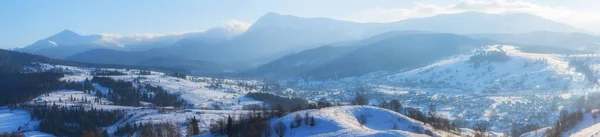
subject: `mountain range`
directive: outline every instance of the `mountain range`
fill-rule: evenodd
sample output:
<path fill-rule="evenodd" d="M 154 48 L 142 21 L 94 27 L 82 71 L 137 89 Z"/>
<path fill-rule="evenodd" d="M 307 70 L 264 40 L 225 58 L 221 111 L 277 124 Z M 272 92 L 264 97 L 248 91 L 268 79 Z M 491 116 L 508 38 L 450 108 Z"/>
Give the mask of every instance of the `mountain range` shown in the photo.
<path fill-rule="evenodd" d="M 131 38 L 101 35 L 80 35 L 68 30 L 38 41 L 33 44 L 17 50 L 18 51 L 81 62 L 108 64 L 139 65 L 161 67 L 182 67 L 193 72 L 204 73 L 220 73 L 211 71 L 215 68 L 240 71 L 252 71 L 255 75 L 270 68 L 278 68 L 276 64 L 282 64 L 281 60 L 288 60 L 294 56 L 302 56 L 292 53 L 312 54 L 307 52 L 328 53 L 321 55 L 316 55 L 305 60 L 313 60 L 312 65 L 301 70 L 316 69 L 316 66 L 338 65 L 351 65 L 353 61 L 341 59 L 342 55 L 346 56 L 367 57 L 361 53 L 375 52 L 375 49 L 403 52 L 406 47 L 394 45 L 411 45 L 412 37 L 399 37 L 395 40 L 381 36 L 387 32 L 396 31 L 419 30 L 413 32 L 444 33 L 449 33 L 468 36 L 469 41 L 478 41 L 474 39 L 487 39 L 499 42 L 529 45 L 553 46 L 567 49 L 582 50 L 594 49 L 596 36 L 590 35 L 579 29 L 530 14 L 490 14 L 478 12 L 466 12 L 454 14 L 446 14 L 423 18 L 415 18 L 387 23 L 362 23 L 337 20 L 326 18 L 306 18 L 274 13 L 268 13 L 261 17 L 242 34 L 233 34 L 222 28 L 216 28 L 200 32 L 161 36 L 152 38 L 133 40 Z M 352 76 L 351 74 L 362 74 L 366 71 L 397 69 L 397 67 L 384 67 L 375 65 L 364 68 L 354 68 L 356 73 L 350 72 L 341 76 Z M 315 70 L 310 72 L 296 71 L 286 75 L 325 76 L 317 73 L 329 71 L 319 71 Z M 559 40 L 566 42 L 582 39 L 580 44 L 576 46 L 565 46 L 555 42 Z M 551 35 L 553 40 L 537 41 Z M 388 57 L 400 58 L 390 53 Z M 422 41 L 418 44 L 433 44 Z M 322 60 L 315 63 L 315 57 Z M 288 70 L 277 70 L 284 73 Z M 152 62 L 158 59 L 163 61 Z M 272 74 L 276 71 L 267 71 Z M 332 47 L 320 47 L 327 45 Z"/>

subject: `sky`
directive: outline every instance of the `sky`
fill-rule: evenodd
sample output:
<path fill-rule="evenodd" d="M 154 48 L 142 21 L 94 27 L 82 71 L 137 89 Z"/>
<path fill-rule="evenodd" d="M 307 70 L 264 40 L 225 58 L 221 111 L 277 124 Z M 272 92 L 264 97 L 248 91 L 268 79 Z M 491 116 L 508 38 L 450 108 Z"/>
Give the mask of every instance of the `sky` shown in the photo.
<path fill-rule="evenodd" d="M 177 0 L 173 1 L 157 0 L 60 0 L 55 1 L 45 0 L 1 0 L 0 5 L 0 48 L 6 49 L 25 46 L 52 35 L 66 29 L 82 34 L 98 34 L 123 36 L 136 35 L 165 35 L 201 31 L 220 26 L 228 27 L 247 28 L 260 17 L 268 12 L 305 17 L 322 17 L 359 22 L 389 22 L 418 17 L 426 17 L 441 14 L 448 14 L 469 11 L 477 11 L 491 13 L 510 13 L 521 12 L 533 14 L 595 33 L 600 33 L 600 0 L 367 0 L 224 0 Z"/>

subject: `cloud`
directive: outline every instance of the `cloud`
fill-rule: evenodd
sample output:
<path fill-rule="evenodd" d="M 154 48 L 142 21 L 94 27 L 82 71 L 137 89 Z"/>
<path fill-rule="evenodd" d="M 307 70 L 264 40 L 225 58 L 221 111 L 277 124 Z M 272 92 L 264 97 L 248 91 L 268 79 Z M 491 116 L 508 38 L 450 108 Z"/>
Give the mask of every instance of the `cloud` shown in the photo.
<path fill-rule="evenodd" d="M 144 41 L 151 40 L 159 38 L 168 37 L 175 37 L 187 35 L 187 34 L 198 33 L 206 32 L 206 30 L 196 30 L 194 31 L 170 32 L 171 33 L 139 33 L 128 35 L 117 34 L 111 33 L 107 33 L 101 34 L 104 38 L 109 39 L 111 39 L 119 41 Z M 237 35 L 242 33 L 246 31 L 251 25 L 251 24 L 236 20 L 231 20 L 227 21 L 222 21 L 223 25 L 215 28 L 220 28 L 225 29 L 225 30 L 228 34 Z"/>
<path fill-rule="evenodd" d="M 176 36 L 185 35 L 190 33 L 194 33 L 205 32 L 202 30 L 198 30 L 200 31 L 187 31 L 179 32 L 161 33 L 137 33 L 129 35 L 116 34 L 110 33 L 108 33 L 100 34 L 105 37 L 118 38 L 123 38 L 137 40 L 144 40 L 153 39 L 161 37 L 172 36 Z"/>
<path fill-rule="evenodd" d="M 236 35 L 240 34 L 246 31 L 251 25 L 252 24 L 236 20 L 228 20 L 230 21 L 225 21 L 223 22 L 225 25 L 226 30 L 230 33 Z"/>
<path fill-rule="evenodd" d="M 200 33 L 205 31 L 200 30 L 202 31 L 186 31 L 182 32 L 160 33 L 138 33 L 130 35 L 126 35 L 107 33 L 101 34 L 102 38 L 94 42 L 103 45 L 117 45 L 122 46 L 132 44 L 147 43 L 158 42 L 158 41 L 170 43 L 170 42 L 174 42 L 184 37 L 189 34 L 196 33 Z"/>
<path fill-rule="evenodd" d="M 147 43 L 159 41 L 166 42 L 173 42 L 181 39 L 187 36 L 195 34 L 207 32 L 208 30 L 200 30 L 196 31 L 185 31 L 181 32 L 159 33 L 138 33 L 130 35 L 115 34 L 111 33 L 107 33 L 101 34 L 102 38 L 95 43 L 107 45 L 117 45 L 121 46 L 125 45 L 138 43 L 143 42 Z M 222 21 L 223 25 L 209 30 L 216 30 L 222 31 L 227 37 L 238 35 L 246 31 L 251 25 L 251 24 L 236 20 L 231 20 L 227 21 Z"/>
<path fill-rule="evenodd" d="M 410 18 L 434 16 L 440 14 L 447 14 L 471 11 L 500 14 L 511 13 L 527 13 L 536 15 L 559 22 L 571 25 L 576 27 L 593 31 L 600 32 L 600 16 L 597 16 L 597 12 L 581 11 L 564 7 L 551 7 L 520 0 L 511 1 L 503 0 L 461 0 L 453 4 L 445 5 L 441 5 L 421 3 L 414 3 L 414 6 L 407 8 L 376 8 L 365 10 L 347 17 L 346 19 L 362 22 L 388 22 L 401 20 Z"/>

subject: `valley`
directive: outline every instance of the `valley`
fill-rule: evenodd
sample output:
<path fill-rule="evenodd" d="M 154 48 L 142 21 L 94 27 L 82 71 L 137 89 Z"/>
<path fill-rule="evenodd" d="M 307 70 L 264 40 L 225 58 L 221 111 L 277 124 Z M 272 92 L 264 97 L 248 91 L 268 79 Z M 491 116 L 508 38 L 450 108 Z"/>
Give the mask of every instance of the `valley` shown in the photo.
<path fill-rule="evenodd" d="M 293 12 L 247 12 L 253 15 L 251 19 L 223 21 L 220 26 L 193 26 L 194 30 L 167 33 L 136 33 L 163 29 L 173 31 L 172 25 L 198 25 L 197 22 L 167 22 L 166 17 L 193 19 L 201 18 L 203 25 L 216 23 L 205 18 L 222 18 L 219 14 L 207 16 L 204 12 L 192 12 L 198 16 L 190 17 L 167 14 L 150 17 L 129 27 L 107 29 L 90 22 L 67 25 L 77 31 L 40 24 L 20 28 L 48 27 L 53 29 L 39 29 L 45 35 L 48 31 L 63 30 L 23 45 L 14 45 L 8 50 L 0 49 L 0 137 L 258 137 L 518 137 L 590 137 L 600 135 L 600 123 L 597 116 L 600 112 L 600 36 L 585 28 L 534 13 L 520 11 L 496 13 L 486 10 L 460 10 L 461 6 L 476 4 L 524 4 L 501 0 L 492 2 L 460 1 L 450 6 L 433 8 L 446 11 L 424 16 L 409 16 L 383 22 L 369 22 L 317 16 L 299 16 L 288 14 Z M 214 10 L 215 7 L 182 8 L 178 15 L 194 10 Z M 153 30 L 137 28 L 151 23 Z M 405 14 L 412 14 L 413 10 L 429 10 L 416 7 Z M 119 18 L 119 23 L 128 24 L 127 20 Z M 165 18 L 165 20 L 149 22 L 155 18 Z M 123 34 L 105 33 L 117 30 Z M 421 6 L 433 6 L 416 3 Z"/>

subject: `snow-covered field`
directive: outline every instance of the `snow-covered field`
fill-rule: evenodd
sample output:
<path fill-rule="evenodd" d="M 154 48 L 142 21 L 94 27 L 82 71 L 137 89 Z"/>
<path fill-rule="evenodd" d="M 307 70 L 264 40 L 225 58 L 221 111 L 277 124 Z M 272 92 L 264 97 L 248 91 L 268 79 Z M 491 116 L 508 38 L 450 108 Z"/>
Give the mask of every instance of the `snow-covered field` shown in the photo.
<path fill-rule="evenodd" d="M 31 121 L 30 113 L 24 110 L 20 110 L 16 109 L 11 111 L 10 109 L 6 108 L 0 108 L 0 133 L 7 132 L 12 132 L 20 130 L 24 130 L 25 131 L 34 129 L 34 127 L 38 125 L 40 121 Z"/>
<path fill-rule="evenodd" d="M 373 87 L 367 94 L 371 105 L 376 105 L 385 100 L 398 99 L 403 106 L 417 108 L 425 112 L 432 103 L 440 115 L 452 120 L 467 120 L 466 127 L 472 127 L 474 121 L 488 121 L 494 136 L 506 131 L 514 124 L 536 124 L 542 126 L 550 126 L 558 115 L 557 110 L 569 107 L 574 99 L 590 92 L 598 92 L 597 83 L 590 83 L 583 74 L 568 64 L 573 60 L 581 61 L 587 64 L 597 78 L 600 74 L 600 56 L 593 54 L 569 55 L 529 53 L 519 51 L 517 47 L 504 45 L 493 45 L 475 49 L 468 53 L 453 56 L 414 70 L 405 70 L 397 72 L 374 72 L 361 77 L 344 78 L 339 80 L 321 81 L 290 80 L 279 83 L 286 88 L 281 91 L 271 92 L 286 97 L 300 97 L 315 101 L 321 98 L 326 98 L 334 103 L 347 103 L 356 95 L 355 88 L 360 87 Z M 137 69 L 115 69 L 78 67 L 46 64 L 42 64 L 42 70 L 60 69 L 69 73 L 60 79 L 65 81 L 82 82 L 93 77 L 92 72 L 98 69 L 123 72 L 127 75 L 104 76 L 117 80 L 130 81 L 139 84 L 148 84 L 161 87 L 170 93 L 179 94 L 181 99 L 192 106 L 185 109 L 163 109 L 144 107 L 119 106 L 104 98 L 99 98 L 100 102 L 85 102 L 81 100 L 96 100 L 94 93 L 87 94 L 82 91 L 60 90 L 39 96 L 28 103 L 38 104 L 45 103 L 69 106 L 80 106 L 86 108 L 118 109 L 127 111 L 125 118 L 111 126 L 105 128 L 111 133 L 126 123 L 172 123 L 185 132 L 186 123 L 191 117 L 199 118 L 199 124 L 203 131 L 208 131 L 209 125 L 217 120 L 250 112 L 242 110 L 246 106 L 263 106 L 263 102 L 246 97 L 243 95 L 259 90 L 240 86 L 244 83 L 260 85 L 261 81 L 255 80 L 216 79 L 212 78 L 189 76 L 185 78 L 172 77 L 161 72 L 153 72 L 149 75 L 140 75 Z M 306 125 L 288 130 L 287 136 L 427 136 L 424 131 L 430 131 L 437 136 L 457 136 L 450 133 L 435 130 L 431 127 L 394 112 L 373 107 L 342 106 L 313 110 L 299 111 L 271 121 L 272 124 L 282 121 L 288 126 L 296 114 L 314 116 L 318 123 L 315 127 Z M 38 124 L 30 119 L 29 113 L 23 110 L 14 110 L 10 112 L 6 109 L 0 109 L 0 132 L 17 130 L 20 126 L 32 130 Z M 591 116 L 586 115 L 583 122 L 564 136 L 598 136 L 600 127 Z M 485 61 L 476 65 L 470 60 L 473 56 L 489 52 L 502 52 L 511 58 L 505 61 Z M 95 89 L 106 95 L 110 89 L 97 83 L 92 83 Z M 363 126 L 355 118 L 360 115 L 365 115 L 369 121 Z M 27 131 L 26 136 L 47 135 L 36 131 Z M 541 129 L 537 132 L 530 132 L 524 136 L 537 136 L 545 130 Z M 473 134 L 471 129 L 463 128 L 463 135 Z M 398 129 L 391 129 L 395 123 Z M 219 87 L 211 87 L 217 83 Z"/>
<path fill-rule="evenodd" d="M 24 135 L 28 137 L 54 137 L 53 135 L 37 131 L 35 131 L 37 126 L 39 125 L 39 121 L 35 120 L 31 120 L 31 116 L 30 113 L 24 110 L 17 109 L 11 110 L 5 107 L 1 107 L 0 110 L 0 133 L 9 132 L 7 133 L 16 132 L 23 132 Z"/>
<path fill-rule="evenodd" d="M 35 104 L 50 104 L 48 105 L 54 104 L 62 106 L 80 106 L 89 108 L 93 107 L 94 108 L 107 110 L 120 109 L 135 109 L 135 107 L 123 106 L 115 105 L 110 101 L 105 98 L 99 98 L 91 94 L 87 94 L 82 91 L 64 90 L 61 90 L 52 92 L 47 95 L 41 95 L 28 103 Z M 98 103 L 92 101 L 98 98 L 101 101 Z M 85 99 L 89 102 L 84 102 Z"/>
<path fill-rule="evenodd" d="M 106 128 L 109 133 L 114 133 L 119 126 L 123 126 L 127 123 L 133 124 L 150 123 L 171 123 L 176 125 L 184 133 L 186 132 L 185 127 L 192 117 L 198 118 L 201 130 L 207 133 L 210 124 L 220 119 L 248 113 L 250 112 L 242 110 L 245 105 L 263 105 L 262 101 L 257 101 L 251 98 L 244 97 L 245 93 L 256 91 L 252 90 L 247 90 L 235 84 L 240 81 L 226 80 L 221 80 L 221 87 L 216 89 L 207 88 L 210 84 L 208 78 L 196 77 L 189 77 L 185 79 L 173 77 L 160 72 L 153 72 L 149 75 L 138 75 L 139 70 L 125 69 L 101 69 L 105 70 L 117 71 L 127 74 L 125 75 L 105 76 L 116 80 L 131 81 L 138 81 L 142 84 L 148 84 L 161 87 L 172 94 L 180 94 L 180 98 L 190 104 L 194 105 L 195 109 L 179 110 L 173 110 L 169 109 L 163 110 L 155 108 L 143 107 L 119 106 L 110 101 L 105 98 L 97 98 L 93 93 L 87 94 L 82 91 L 62 90 L 52 92 L 39 96 L 33 100 L 28 102 L 32 104 L 54 104 L 66 106 L 70 106 L 83 107 L 88 109 L 93 107 L 99 109 L 109 110 L 116 109 L 127 111 L 125 118 L 111 126 Z M 75 82 L 82 82 L 93 78 L 92 71 L 99 68 L 87 68 L 46 64 L 42 64 L 44 70 L 57 69 L 61 69 L 70 73 L 60 80 Z M 22 110 L 14 111 L 21 114 L 5 114 L 5 117 L 16 118 L 21 118 L 24 120 L 6 120 L 12 122 L 0 125 L 0 129 L 9 131 L 28 122 L 30 118 L 29 113 Z M 110 89 L 97 83 L 92 83 L 92 87 L 106 95 Z M 44 135 L 33 131 L 27 132 L 27 136 Z M 249 81 L 247 80 L 242 82 L 257 83 L 257 81 Z M 97 99 L 101 102 L 90 102 Z M 213 109 L 224 109 L 222 110 L 211 110 Z"/>
<path fill-rule="evenodd" d="M 318 110 L 305 110 L 292 113 L 278 119 L 272 120 L 272 125 L 273 125 L 280 121 L 288 125 L 293 122 L 296 115 L 304 117 L 306 113 L 310 116 L 315 118 L 316 124 L 315 126 L 311 126 L 303 124 L 300 127 L 289 129 L 285 136 L 304 136 L 325 137 L 336 136 L 340 137 L 353 136 L 384 136 L 395 137 L 402 136 L 409 137 L 430 136 L 425 134 L 427 131 L 431 132 L 436 136 L 459 136 L 454 134 L 433 129 L 432 127 L 422 124 L 422 122 L 417 121 L 395 112 L 379 108 L 366 106 L 341 106 L 337 107 L 331 107 Z M 358 118 L 361 114 L 366 117 L 367 121 L 364 126 L 359 123 Z M 397 129 L 393 129 L 395 123 Z"/>

